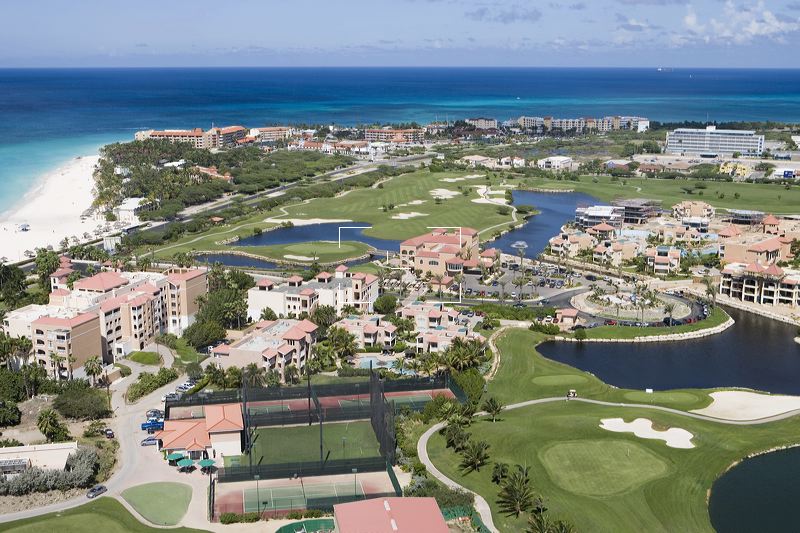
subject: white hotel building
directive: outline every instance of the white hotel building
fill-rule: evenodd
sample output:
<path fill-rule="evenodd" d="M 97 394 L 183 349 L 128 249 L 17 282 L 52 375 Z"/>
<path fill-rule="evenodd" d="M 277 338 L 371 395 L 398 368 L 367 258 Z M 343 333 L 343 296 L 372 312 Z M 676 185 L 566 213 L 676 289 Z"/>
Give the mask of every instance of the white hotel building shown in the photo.
<path fill-rule="evenodd" d="M 689 155 L 731 155 L 735 152 L 750 156 L 760 155 L 764 149 L 764 135 L 756 135 L 753 130 L 720 130 L 713 126 L 708 126 L 704 129 L 679 128 L 666 135 L 666 153 Z"/>

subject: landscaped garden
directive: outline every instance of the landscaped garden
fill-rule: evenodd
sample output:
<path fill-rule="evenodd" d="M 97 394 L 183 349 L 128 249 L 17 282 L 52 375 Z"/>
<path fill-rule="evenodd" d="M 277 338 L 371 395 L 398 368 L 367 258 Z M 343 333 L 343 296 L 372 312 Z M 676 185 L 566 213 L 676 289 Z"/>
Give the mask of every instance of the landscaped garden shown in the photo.
<path fill-rule="evenodd" d="M 161 356 L 156 352 L 140 351 L 136 351 L 129 354 L 128 359 L 143 365 L 159 365 L 161 361 Z"/>
<path fill-rule="evenodd" d="M 517 471 L 515 464 L 528 468 L 528 488 L 541 497 L 551 520 L 559 518 L 575 525 L 577 531 L 711 531 L 706 500 L 714 480 L 731 465 L 746 455 L 797 442 L 794 419 L 760 425 L 736 426 L 694 419 L 686 416 L 656 410 L 617 405 L 607 406 L 565 400 L 501 411 L 495 423 L 488 417 L 477 418 L 464 428 L 475 447 L 485 447 L 483 464 L 475 470 L 475 453 L 448 447 L 447 433 L 433 435 L 427 447 L 432 460 L 445 475 L 484 496 L 492 508 L 495 524 L 503 531 L 523 531 L 536 505 L 536 500 L 517 516 L 509 511 L 507 484 L 495 464 L 506 464 L 505 479 Z M 507 405 L 537 398 L 564 397 L 569 389 L 576 389 L 581 397 L 617 402 L 663 405 L 683 410 L 703 408 L 711 401 L 706 390 L 678 390 L 651 393 L 613 388 L 589 374 L 542 357 L 533 348 L 546 336 L 521 329 L 510 329 L 497 340 L 501 363 L 495 378 L 489 382 L 484 398 L 494 398 Z M 646 439 L 629 432 L 600 428 L 601 424 L 624 426 L 640 418 L 652 423 L 652 432 Z M 680 448 L 666 436 L 674 432 L 689 432 L 691 448 Z"/>

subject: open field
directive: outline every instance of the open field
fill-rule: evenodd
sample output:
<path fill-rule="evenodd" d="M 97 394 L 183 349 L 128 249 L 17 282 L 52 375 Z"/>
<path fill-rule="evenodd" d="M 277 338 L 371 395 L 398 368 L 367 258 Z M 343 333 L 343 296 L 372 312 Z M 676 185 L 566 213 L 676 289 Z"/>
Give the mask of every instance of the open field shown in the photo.
<path fill-rule="evenodd" d="M 496 504 L 498 486 L 491 482 L 492 461 L 530 465 L 533 488 L 544 496 L 546 505 L 553 515 L 568 519 L 581 531 L 711 531 L 706 505 L 706 495 L 715 479 L 732 464 L 749 454 L 796 442 L 796 418 L 757 426 L 733 426 L 697 420 L 675 414 L 630 407 L 611 407 L 564 401 L 526 407 L 503 412 L 496 423 L 480 418 L 468 429 L 474 439 L 489 442 L 490 464 L 479 471 L 464 475 L 459 468 L 460 456 L 445 448 L 443 438 L 435 434 L 428 447 L 431 458 L 444 474 L 484 496 L 492 507 L 495 523 L 503 532 L 524 530 L 525 520 L 502 516 Z M 648 393 L 611 387 L 590 374 L 544 358 L 533 348 L 546 336 L 523 329 L 510 329 L 497 340 L 501 363 L 495 378 L 488 384 L 488 394 L 507 404 L 538 398 L 564 395 L 569 388 L 576 388 L 580 396 L 608 401 L 662 405 L 683 410 L 697 409 L 710 403 L 709 390 L 677 390 Z M 601 419 L 623 418 L 626 423 L 639 418 L 651 419 L 658 431 L 678 427 L 692 433 L 693 449 L 670 448 L 663 440 L 643 439 L 629 433 L 615 433 L 600 428 Z"/>
<path fill-rule="evenodd" d="M 232 249 L 262 256 L 266 258 L 281 261 L 289 261 L 303 263 L 311 263 L 316 258 L 317 262 L 324 263 L 340 261 L 365 255 L 371 249 L 363 243 L 352 241 L 342 241 L 340 248 L 337 242 L 322 241 L 298 242 L 297 243 L 263 246 L 247 246 L 229 247 Z"/>
<path fill-rule="evenodd" d="M 525 178 L 523 183 L 531 187 L 542 187 L 554 189 L 571 189 L 592 195 L 603 201 L 608 201 L 619 198 L 644 198 L 661 199 L 667 208 L 683 200 L 697 200 L 704 201 L 719 208 L 750 209 L 776 213 L 800 213 L 800 187 L 792 187 L 787 190 L 783 185 L 704 181 L 689 179 L 676 180 L 637 178 L 620 178 L 613 181 L 611 176 L 582 176 L 579 181 L 562 181 L 540 178 Z M 705 189 L 695 189 L 692 195 L 686 193 L 682 188 L 693 188 L 697 185 L 705 186 Z M 739 198 L 734 197 L 738 192 Z"/>
<path fill-rule="evenodd" d="M 188 485 L 180 483 L 159 482 L 161 483 L 149 483 L 128 488 L 122 492 L 123 498 L 142 516 L 153 524 L 158 525 L 170 526 L 177 525 L 185 514 L 192 497 L 192 488 Z"/>
<path fill-rule="evenodd" d="M 40 533 L 44 531 L 63 533 L 83 533 L 90 531 L 109 533 L 151 533 L 163 531 L 162 529 L 146 526 L 133 517 L 120 503 L 110 497 L 103 497 L 83 505 L 68 510 L 3 524 L 3 531 L 10 533 Z M 180 527 L 169 529 L 172 533 L 204 533 L 200 530 Z"/>
<path fill-rule="evenodd" d="M 310 426 L 275 427 L 257 429 L 253 449 L 253 464 L 278 464 L 308 461 L 318 461 L 320 457 L 320 433 L 318 424 Z M 334 460 L 361 457 L 380 457 L 379 444 L 369 421 L 333 423 L 323 424 L 323 458 Z M 239 458 L 242 465 L 248 461 L 244 455 Z M 227 456 L 224 462 L 230 463 Z"/>

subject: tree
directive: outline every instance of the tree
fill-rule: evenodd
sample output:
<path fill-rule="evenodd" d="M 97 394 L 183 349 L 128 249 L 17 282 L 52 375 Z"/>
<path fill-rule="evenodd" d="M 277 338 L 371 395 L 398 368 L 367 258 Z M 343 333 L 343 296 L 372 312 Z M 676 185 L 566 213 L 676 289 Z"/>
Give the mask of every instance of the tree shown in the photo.
<path fill-rule="evenodd" d="M 195 380 L 199 380 L 203 375 L 203 371 L 201 366 L 197 361 L 192 361 L 187 364 L 185 369 L 188 377 Z"/>
<path fill-rule="evenodd" d="M 278 317 L 274 311 L 268 307 L 261 310 L 259 319 L 261 320 L 274 321 L 278 319 Z"/>
<path fill-rule="evenodd" d="M 535 512 L 529 517 L 528 526 L 525 533 L 575 533 L 576 531 L 573 525 L 561 520 L 552 520 L 547 513 L 541 512 Z"/>
<path fill-rule="evenodd" d="M 491 417 L 493 422 L 495 422 L 497 417 L 501 412 L 504 408 L 503 404 L 501 403 L 493 397 L 490 397 L 484 402 L 483 406 L 483 410 L 487 412 Z"/>
<path fill-rule="evenodd" d="M 237 367 L 233 366 L 228 368 L 225 372 L 225 376 L 224 380 L 226 388 L 237 388 L 241 387 L 242 381 L 242 370 Z"/>
<path fill-rule="evenodd" d="M 675 308 L 675 304 L 671 303 L 666 303 L 663 308 L 669 319 L 669 325 L 671 326 L 673 321 L 672 319 Z"/>
<path fill-rule="evenodd" d="M 256 363 L 249 363 L 243 370 L 242 374 L 243 382 L 250 387 L 263 387 L 266 382 L 266 369 L 262 366 L 260 366 Z"/>
<path fill-rule="evenodd" d="M 466 445 L 470 437 L 469 435 L 465 430 L 463 426 L 457 423 L 448 423 L 445 428 L 443 435 L 445 439 L 446 446 L 451 448 L 456 452 L 462 451 Z"/>
<path fill-rule="evenodd" d="M 69 438 L 69 434 L 65 426 L 60 421 L 56 413 L 51 409 L 46 409 L 41 411 L 37 419 L 37 427 L 42 434 L 46 437 L 49 442 L 58 442 L 66 440 Z"/>
<path fill-rule="evenodd" d="M 508 464 L 500 462 L 495 462 L 493 467 L 491 479 L 492 478 L 492 483 L 499 484 L 507 477 L 509 472 L 509 468 Z"/>
<path fill-rule="evenodd" d="M 38 365 L 37 364 L 23 366 L 20 372 L 26 396 L 29 399 L 35 396 L 38 392 L 40 385 L 47 379 L 47 373 L 45 369 Z"/>
<path fill-rule="evenodd" d="M 38 277 L 39 283 L 43 291 L 49 292 L 50 288 L 50 283 L 49 276 L 59 268 L 60 263 L 58 253 L 43 248 L 38 250 L 34 261 L 36 266 L 35 272 Z"/>
<path fill-rule="evenodd" d="M 320 328 L 323 332 L 336 322 L 337 318 L 336 310 L 333 306 L 327 305 L 319 305 L 313 312 L 310 317 L 310 320 Z"/>
<path fill-rule="evenodd" d="M 299 369 L 293 364 L 286 366 L 284 372 L 284 380 L 289 384 L 294 384 L 300 382 L 300 376 Z"/>
<path fill-rule="evenodd" d="M 384 315 L 394 313 L 397 307 L 397 299 L 395 296 L 388 294 L 383 294 L 376 299 L 373 305 L 374 311 L 379 314 L 383 314 Z"/>
<path fill-rule="evenodd" d="M 576 330 L 575 331 L 574 336 L 576 340 L 580 343 L 582 343 L 587 338 L 587 334 L 584 328 L 580 328 Z"/>
<path fill-rule="evenodd" d="M 526 512 L 534 507 L 535 494 L 531 486 L 529 475 L 529 467 L 524 467 L 518 464 L 504 481 L 499 492 L 497 502 L 500 507 L 506 514 L 518 517 L 522 512 Z"/>
<path fill-rule="evenodd" d="M 462 451 L 462 459 L 460 466 L 465 474 L 473 471 L 477 471 L 488 462 L 489 458 L 488 450 L 490 446 L 484 441 L 470 441 Z"/>
<path fill-rule="evenodd" d="M 357 350 L 357 346 L 355 336 L 344 329 L 339 327 L 331 327 L 327 332 L 331 347 L 333 348 L 335 354 L 340 358 L 344 358 L 349 357 L 355 354 Z"/>
<path fill-rule="evenodd" d="M 219 323 L 212 321 L 197 321 L 188 327 L 184 332 L 183 337 L 187 343 L 197 349 L 205 347 L 215 342 L 225 339 L 226 335 L 226 331 Z"/>
<path fill-rule="evenodd" d="M 8 304 L 8 308 L 13 308 L 25 291 L 25 274 L 19 267 L 3 264 L 0 267 L 0 297 Z"/>
<path fill-rule="evenodd" d="M 442 295 L 442 283 L 444 278 L 445 277 L 441 274 L 436 273 L 432 277 L 435 282 L 437 286 L 437 294 L 440 299 Z"/>
<path fill-rule="evenodd" d="M 50 354 L 50 358 L 52 362 L 54 379 L 57 380 L 60 378 L 60 369 L 61 363 L 65 360 L 64 356 L 51 352 Z"/>
<path fill-rule="evenodd" d="M 718 291 L 718 287 L 710 276 L 705 276 L 703 279 L 703 283 L 706 287 L 706 295 L 710 297 L 712 302 L 712 307 L 716 306 L 716 298 Z"/>
<path fill-rule="evenodd" d="M 96 386 L 97 378 L 102 372 L 103 366 L 99 356 L 93 356 L 84 363 L 84 370 L 87 376 L 91 377 L 93 386 Z"/>

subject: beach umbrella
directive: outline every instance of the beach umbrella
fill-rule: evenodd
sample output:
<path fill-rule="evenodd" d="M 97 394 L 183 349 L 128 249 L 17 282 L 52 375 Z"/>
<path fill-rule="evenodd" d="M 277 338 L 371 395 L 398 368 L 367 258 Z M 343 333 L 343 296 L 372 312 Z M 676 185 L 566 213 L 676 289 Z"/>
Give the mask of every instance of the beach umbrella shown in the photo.
<path fill-rule="evenodd" d="M 177 463 L 179 467 L 184 468 L 190 467 L 193 466 L 194 462 L 192 459 L 188 458 L 183 458 L 185 459 L 182 459 Z"/>
<path fill-rule="evenodd" d="M 181 460 L 185 456 L 181 453 L 177 452 L 173 452 L 166 457 L 170 461 L 176 461 Z"/>
<path fill-rule="evenodd" d="M 213 466 L 216 462 L 212 459 L 203 459 L 198 462 L 199 466 L 203 468 L 207 468 Z"/>

